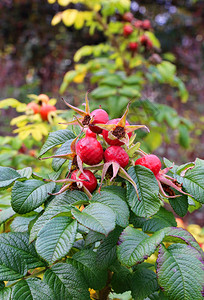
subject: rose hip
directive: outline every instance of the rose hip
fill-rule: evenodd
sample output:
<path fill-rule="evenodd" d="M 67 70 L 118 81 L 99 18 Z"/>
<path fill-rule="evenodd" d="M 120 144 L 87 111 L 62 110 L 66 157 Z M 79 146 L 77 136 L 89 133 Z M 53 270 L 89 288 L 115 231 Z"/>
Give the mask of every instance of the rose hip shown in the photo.
<path fill-rule="evenodd" d="M 76 146 L 76 153 L 81 159 L 84 163 L 88 165 L 92 165 L 99 164 L 103 159 L 103 149 L 100 143 L 95 138 L 91 137 L 88 136 L 79 140 Z"/>
<path fill-rule="evenodd" d="M 88 178 L 88 179 L 85 177 L 83 173 L 81 173 L 78 177 L 77 174 L 79 171 L 80 170 L 75 170 L 71 175 L 71 179 L 76 180 L 80 180 L 83 184 L 91 193 L 96 189 L 97 185 L 97 180 L 93 173 L 89 170 L 83 170 L 83 171 Z"/>
<path fill-rule="evenodd" d="M 92 118 L 93 116 L 93 120 L 89 126 L 89 129 L 95 133 L 100 134 L 98 133 L 102 133 L 102 129 L 96 126 L 93 125 L 96 124 L 105 124 L 109 121 L 109 117 L 107 112 L 105 110 L 101 109 L 97 109 L 93 111 L 92 111 L 90 115 Z"/>
<path fill-rule="evenodd" d="M 107 162 L 112 162 L 110 161 L 116 162 L 123 168 L 124 168 L 128 165 L 129 159 L 129 157 L 125 150 L 119 146 L 111 146 L 105 150 L 104 155 L 104 161 Z"/>
<path fill-rule="evenodd" d="M 158 174 L 162 167 L 160 159 L 155 155 L 151 154 L 147 155 L 146 155 L 136 160 L 135 165 L 140 165 L 145 167 L 149 169 L 153 172 L 155 176 Z"/>

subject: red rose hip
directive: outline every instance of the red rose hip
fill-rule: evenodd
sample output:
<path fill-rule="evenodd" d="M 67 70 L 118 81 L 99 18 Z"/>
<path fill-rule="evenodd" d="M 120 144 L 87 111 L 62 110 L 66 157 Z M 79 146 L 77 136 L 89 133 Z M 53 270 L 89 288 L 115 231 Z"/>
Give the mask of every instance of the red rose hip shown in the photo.
<path fill-rule="evenodd" d="M 94 165 L 100 163 L 103 159 L 103 149 L 100 143 L 95 138 L 88 136 L 79 140 L 76 146 L 76 153 L 81 159 L 85 164 L 90 165 Z"/>
<path fill-rule="evenodd" d="M 112 162 L 110 161 L 116 162 L 123 168 L 124 168 L 128 165 L 129 159 L 129 157 L 125 150 L 119 146 L 111 146 L 105 150 L 104 154 L 104 158 L 105 162 Z"/>
<path fill-rule="evenodd" d="M 30 102 L 29 104 L 28 102 L 27 109 L 28 109 L 32 110 L 34 114 L 40 113 L 39 112 L 40 108 L 38 104 L 34 102 Z"/>
<path fill-rule="evenodd" d="M 48 116 L 50 112 L 55 111 L 56 111 L 56 107 L 52 105 L 43 105 L 40 109 L 40 113 L 42 120 L 46 121 L 47 119 L 48 121 Z"/>
<path fill-rule="evenodd" d="M 131 22 L 132 21 L 134 17 L 132 13 L 130 12 L 126 12 L 123 16 L 123 20 L 129 22 Z"/>
<path fill-rule="evenodd" d="M 162 167 L 160 159 L 155 155 L 151 154 L 147 155 L 146 155 L 136 160 L 135 165 L 140 165 L 145 167 L 149 169 L 153 172 L 155 176 L 158 174 Z"/>
<path fill-rule="evenodd" d="M 81 173 L 78 177 L 77 179 L 77 174 L 79 171 L 80 170 L 75 170 L 71 175 L 71 179 L 76 180 L 80 180 L 83 184 L 91 193 L 96 189 L 97 185 L 97 180 L 93 173 L 89 170 L 85 170 L 83 171 L 88 178 L 88 179 L 85 177 L 83 173 Z"/>
<path fill-rule="evenodd" d="M 130 42 L 129 45 L 129 49 L 132 51 L 137 51 L 138 47 L 138 43 L 136 42 Z"/>
<path fill-rule="evenodd" d="M 89 129 L 95 133 L 100 134 L 98 133 L 102 133 L 102 129 L 96 126 L 93 125 L 96 124 L 105 124 L 109 121 L 109 117 L 107 112 L 105 110 L 101 109 L 97 109 L 93 111 L 92 111 L 90 115 L 92 118 L 93 116 L 93 120 L 89 126 Z"/>
<path fill-rule="evenodd" d="M 133 30 L 132 26 L 127 24 L 127 26 L 126 24 L 123 28 L 123 32 L 124 36 L 129 36 L 133 31 Z"/>
<path fill-rule="evenodd" d="M 117 140 L 117 136 L 116 137 L 116 139 L 110 139 L 108 136 L 109 132 L 108 131 L 104 129 L 102 135 L 103 133 L 103 137 L 108 144 L 111 145 L 120 146 L 124 144 L 125 143 L 121 142 L 118 138 Z M 107 125 L 112 124 L 116 124 L 118 123 L 120 119 L 118 117 L 117 119 L 113 119 L 109 121 L 106 123 Z M 117 129 L 113 130 L 113 134 L 114 136 L 114 132 L 116 134 L 115 132 L 119 132 L 121 127 L 121 133 L 124 129 L 125 128 L 118 126 Z M 132 135 L 132 132 L 130 132 L 128 133 L 129 139 Z M 129 124 L 126 120 L 126 125 L 130 125 Z"/>

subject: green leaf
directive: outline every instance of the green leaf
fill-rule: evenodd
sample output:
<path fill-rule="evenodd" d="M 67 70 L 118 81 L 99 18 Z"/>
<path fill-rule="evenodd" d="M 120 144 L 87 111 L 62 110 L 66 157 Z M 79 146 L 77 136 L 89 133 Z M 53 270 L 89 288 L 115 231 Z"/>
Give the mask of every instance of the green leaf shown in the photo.
<path fill-rule="evenodd" d="M 63 263 L 59 263 L 53 266 L 52 267 L 52 268 L 47 270 L 44 275 L 43 281 L 49 285 L 52 289 L 54 293 L 54 299 L 56 300 L 60 300 L 71 299 L 76 300 L 80 299 L 81 300 L 85 300 L 90 299 L 90 295 L 88 291 L 88 286 L 85 282 L 84 278 L 80 271 L 70 264 Z"/>
<path fill-rule="evenodd" d="M 72 209 L 72 215 L 76 218 L 79 223 L 88 228 L 92 230 L 106 235 L 115 228 L 116 216 L 113 210 L 107 206 L 103 204 L 99 203 L 90 203 L 82 212 L 78 211 L 80 210 Z"/>
<path fill-rule="evenodd" d="M 6 189 L 10 187 L 15 181 L 21 178 L 21 175 L 15 170 L 11 168 L 5 167 L 1 167 L 0 165 L 0 190 Z"/>
<path fill-rule="evenodd" d="M 85 246 L 89 246 L 91 244 L 95 243 L 104 239 L 104 235 L 100 233 L 93 231 L 89 230 L 88 234 L 86 235 L 85 242 Z"/>
<path fill-rule="evenodd" d="M 12 289 L 10 288 L 5 288 L 1 290 L 0 291 L 0 299 L 3 300 L 12 300 L 11 295 L 12 297 Z"/>
<path fill-rule="evenodd" d="M 160 209 L 153 217 L 148 220 L 145 221 L 142 227 L 142 230 L 145 232 L 154 232 L 166 227 L 175 226 L 176 228 L 177 224 L 175 218 L 172 212 L 167 211 L 165 208 L 161 207 L 160 208 Z"/>
<path fill-rule="evenodd" d="M 188 210 L 188 197 L 186 195 L 182 194 L 182 195 L 178 193 L 174 190 L 175 194 L 179 194 L 181 196 L 173 199 L 168 198 L 170 199 L 168 199 L 171 206 L 175 212 L 175 213 L 181 217 L 183 217 L 187 214 Z"/>
<path fill-rule="evenodd" d="M 20 170 L 17 170 L 17 171 L 20 175 L 22 177 L 26 178 L 30 178 L 32 174 L 32 168 L 31 167 L 27 167 Z"/>
<path fill-rule="evenodd" d="M 70 209 L 72 208 L 70 204 L 74 204 L 82 202 L 82 203 L 86 203 L 88 200 L 88 198 L 85 193 L 78 191 L 67 191 L 55 197 L 53 201 L 48 205 L 44 213 L 38 218 L 34 224 L 31 229 L 30 236 L 30 242 L 31 242 L 37 237 L 38 233 L 45 225 L 45 224 L 55 216 L 61 213 L 66 213 L 72 210 Z"/>
<path fill-rule="evenodd" d="M 142 300 L 146 297 L 150 295 L 159 289 L 159 286 L 157 281 L 157 277 L 155 273 L 151 270 L 146 268 L 138 268 L 133 274 L 131 282 L 131 293 L 133 297 L 133 299 Z"/>
<path fill-rule="evenodd" d="M 127 76 L 124 80 L 124 83 L 128 85 L 133 85 L 133 86 L 137 85 L 140 86 L 143 82 L 144 81 L 142 77 L 138 75 L 132 75 L 128 77 Z"/>
<path fill-rule="evenodd" d="M 37 213 L 36 215 L 35 213 L 34 215 L 26 217 L 15 217 L 15 218 L 11 224 L 10 226 L 11 230 L 11 231 L 18 232 L 24 232 L 28 231 L 28 227 L 30 222 L 35 218 L 36 218 Z"/>
<path fill-rule="evenodd" d="M 188 300 L 186 299 L 202 300 L 203 299 L 202 295 L 204 279 L 204 274 L 203 265 L 201 261 L 197 251 L 191 247 L 186 245 L 177 244 L 175 245 L 170 245 L 167 250 L 163 245 L 160 246 L 159 253 L 157 261 L 157 270 L 158 280 L 159 284 L 164 291 L 165 295 L 173 300 Z"/>
<path fill-rule="evenodd" d="M 164 232 L 160 231 L 158 231 L 151 236 L 148 235 L 137 229 L 131 227 L 127 227 L 122 233 L 119 239 L 119 245 L 117 248 L 117 253 L 119 261 L 123 264 L 128 267 L 130 267 L 138 263 L 142 262 L 146 259 L 152 254 L 154 253 L 157 247 L 162 241 L 164 237 Z"/>
<path fill-rule="evenodd" d="M 122 228 L 118 226 L 110 233 L 109 234 L 101 243 L 97 250 L 97 265 L 102 266 L 105 268 L 107 268 L 111 265 L 113 264 L 117 257 L 116 254 L 116 248 L 118 241 L 120 235 L 122 231 Z"/>
<path fill-rule="evenodd" d="M 49 194 L 50 192 L 51 194 L 55 187 L 55 183 L 54 182 L 44 183 L 43 181 L 32 179 L 33 180 L 28 180 L 24 182 L 16 182 L 12 190 L 12 197 L 11 204 L 13 209 L 18 213 L 23 214 L 31 211 L 38 207 L 43 203 L 46 201 L 49 196 L 48 192 Z"/>
<path fill-rule="evenodd" d="M 70 130 L 66 129 L 62 130 L 60 130 L 53 132 L 50 133 L 48 137 L 48 138 L 45 143 L 41 149 L 39 156 L 40 157 L 44 154 L 49 150 L 52 148 L 61 144 L 64 144 L 67 140 L 74 139 L 75 137 L 75 136 Z"/>
<path fill-rule="evenodd" d="M 106 191 L 101 191 L 100 195 L 99 193 L 98 193 L 93 196 L 92 201 L 95 202 L 99 202 L 106 205 L 112 209 L 115 212 L 116 216 L 116 224 L 124 228 L 130 223 L 128 222 L 129 216 L 129 209 L 125 201 L 123 201 L 119 195 L 111 193 L 112 192 Z"/>
<path fill-rule="evenodd" d="M 95 89 L 91 92 L 91 96 L 95 99 L 100 99 L 107 98 L 116 94 L 117 93 L 117 89 L 116 89 L 112 87 L 106 86 L 101 86 L 103 87 L 99 87 Z"/>
<path fill-rule="evenodd" d="M 28 278 L 30 279 L 18 281 L 14 287 L 12 295 L 12 300 L 37 300 L 41 299 L 46 300 L 53 300 L 55 299 L 53 293 L 51 289 L 46 283 L 42 281 L 38 278 Z"/>
<path fill-rule="evenodd" d="M 117 118 L 119 114 L 120 115 L 121 115 L 123 111 L 126 107 L 130 99 L 128 99 L 128 97 L 121 96 L 117 95 L 116 95 L 109 97 L 107 100 L 107 104 L 109 109 L 109 113 L 112 118 Z"/>
<path fill-rule="evenodd" d="M 130 176 L 135 182 L 136 183 L 139 195 L 140 201 L 139 201 L 134 188 L 128 181 L 127 184 L 127 200 L 132 210 L 137 216 L 144 217 L 149 217 L 153 215 L 159 210 L 160 206 L 160 201 L 158 197 L 159 189 L 156 179 L 153 173 L 148 169 L 142 166 L 137 166 L 129 168 L 128 173 Z"/>
<path fill-rule="evenodd" d="M 71 139 L 67 141 L 59 148 L 58 148 L 55 154 L 56 155 L 60 155 L 70 153 L 71 150 L 70 149 L 71 144 L 73 140 L 74 139 Z M 53 158 L 52 163 L 52 168 L 53 168 L 56 173 L 66 161 L 66 159 L 58 158 Z"/>
<path fill-rule="evenodd" d="M 115 74 L 112 74 L 105 77 L 105 78 L 100 81 L 100 85 L 106 85 L 116 87 L 120 87 L 122 83 L 122 81 L 120 77 L 121 76 L 119 76 Z"/>
<path fill-rule="evenodd" d="M 22 261 L 27 265 L 28 269 L 45 266 L 45 264 L 40 258 L 36 252 L 34 244 L 29 244 L 29 237 L 28 233 L 16 233 L 11 232 L 7 233 L 2 233 L 0 236 L 0 248 L 2 252 L 7 253 L 15 253 L 15 255 L 19 255 L 20 256 Z"/>
<path fill-rule="evenodd" d="M 160 230 L 156 232 L 150 236 L 139 230 L 129 226 L 125 229 L 123 231 L 120 236 L 117 251 L 118 258 L 121 263 L 128 267 L 130 267 L 134 265 L 142 262 L 146 259 L 152 254 L 153 254 L 158 246 L 162 241 L 167 242 L 182 243 L 186 243 L 197 250 L 200 256 L 204 257 L 204 254 L 202 250 L 191 234 L 187 231 L 181 228 L 171 227 L 167 227 Z"/>
<path fill-rule="evenodd" d="M 195 198 L 195 200 L 201 203 L 204 203 L 204 167 L 202 166 L 195 166 L 193 169 L 189 170 L 186 172 L 184 177 L 176 175 L 176 180 L 177 178 L 178 182 L 183 184 L 183 188 L 191 195 Z"/>
<path fill-rule="evenodd" d="M 74 61 L 77 62 L 82 58 L 80 57 L 87 56 L 91 55 L 93 51 L 93 47 L 91 46 L 86 45 L 86 46 L 81 47 L 75 54 L 74 57 Z"/>
<path fill-rule="evenodd" d="M 179 143 L 183 148 L 187 149 L 189 147 L 190 143 L 190 139 L 189 132 L 188 128 L 184 125 L 180 125 L 178 126 L 179 134 Z"/>
<path fill-rule="evenodd" d="M 83 274 L 86 281 L 89 287 L 98 290 L 102 289 L 106 284 L 107 278 L 107 270 L 103 270 L 103 266 L 99 266 L 97 263 L 97 253 L 91 250 L 83 250 L 74 254 L 72 258 L 67 260 L 67 263 L 71 263 L 74 266 Z"/>
<path fill-rule="evenodd" d="M 119 89 L 119 94 L 122 96 L 128 97 L 129 99 L 135 97 L 140 97 L 141 94 L 140 93 L 136 87 L 128 86 L 123 86 L 123 87 Z"/>
<path fill-rule="evenodd" d="M 21 278 L 26 275 L 26 274 L 28 270 L 25 261 L 21 255 L 15 251 L 10 247 L 6 247 L 4 250 L 4 245 L 0 245 L 0 254 L 1 252 L 0 261 L 0 280 L 2 281 L 15 280 Z"/>
<path fill-rule="evenodd" d="M 71 218 L 65 217 L 56 217 L 58 218 L 51 219 L 42 229 L 39 233 L 36 242 L 36 249 L 39 255 L 51 264 L 67 255 L 69 251 L 74 243 L 76 236 L 77 226 L 77 222 Z"/>
<path fill-rule="evenodd" d="M 4 210 L 0 212 L 0 226 L 3 222 L 4 223 L 11 218 L 16 214 L 14 210 L 10 207 L 9 208 Z"/>
<path fill-rule="evenodd" d="M 125 291 L 129 291 L 131 288 L 131 280 L 132 274 L 129 269 L 124 266 L 120 265 L 120 264 L 117 260 L 110 268 L 113 273 L 113 275 L 111 281 L 111 285 L 115 293 L 124 293 Z"/>

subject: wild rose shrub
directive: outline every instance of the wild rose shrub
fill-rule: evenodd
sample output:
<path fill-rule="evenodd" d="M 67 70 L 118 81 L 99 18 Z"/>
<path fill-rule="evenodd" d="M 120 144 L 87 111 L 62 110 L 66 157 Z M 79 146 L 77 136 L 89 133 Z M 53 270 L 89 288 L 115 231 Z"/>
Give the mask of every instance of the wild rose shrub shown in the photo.
<path fill-rule="evenodd" d="M 142 151 L 134 133 L 139 128 L 147 129 L 145 125 L 131 125 L 126 121 L 128 107 L 122 117 L 115 122 L 103 122 L 103 118 L 96 121 L 97 114 L 90 112 L 87 98 L 85 111 L 73 108 L 82 118 L 76 118 L 70 123 L 80 125 L 77 137 L 69 128 L 50 133 L 40 152 L 40 158 L 51 149 L 57 147 L 52 163 L 53 171 L 43 176 L 33 172 L 31 167 L 18 170 L 6 167 L 0 167 L 0 188 L 11 190 L 11 207 L 0 213 L 0 220 L 5 232 L 0 235 L 0 299 L 22 300 L 27 299 L 63 299 L 88 300 L 93 294 L 99 299 L 107 299 L 111 292 L 120 293 L 130 291 L 133 299 L 190 299 L 199 300 L 203 299 L 204 273 L 203 265 L 204 253 L 190 232 L 178 227 L 173 213 L 167 210 L 163 203 L 169 203 L 176 214 L 182 217 L 193 207 L 199 207 L 204 201 L 204 161 L 198 158 L 193 162 L 178 166 L 164 158 L 165 168 L 161 168 L 161 163 L 156 156 L 147 154 Z M 145 262 L 154 252 L 158 257 L 155 265 Z"/>

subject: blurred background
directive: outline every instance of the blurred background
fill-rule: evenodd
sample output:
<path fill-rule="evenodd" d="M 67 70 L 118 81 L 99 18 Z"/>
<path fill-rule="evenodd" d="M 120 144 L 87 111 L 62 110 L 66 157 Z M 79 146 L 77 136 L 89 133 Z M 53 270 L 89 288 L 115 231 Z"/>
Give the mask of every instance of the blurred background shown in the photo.
<path fill-rule="evenodd" d="M 22 103 L 28 104 L 30 94 L 45 94 L 57 100 L 56 107 L 59 111 L 67 109 L 61 98 L 78 105 L 84 101 L 85 93 L 90 90 L 90 98 L 96 107 L 101 104 L 115 117 L 113 109 L 118 96 L 120 97 L 121 109 L 116 113 L 123 114 L 126 103 L 136 97 L 138 102 L 132 106 L 130 113 L 130 122 L 139 121 L 149 125 L 152 134 L 147 137 L 142 132 L 138 134 L 138 139 L 144 142 L 144 150 L 158 155 L 180 164 L 190 161 L 194 161 L 197 157 L 204 159 L 204 18 L 204 1 L 188 0 L 122 1 L 131 9 L 123 8 L 121 3 L 116 10 L 109 5 L 103 15 L 112 37 L 106 33 L 106 27 L 95 25 L 93 21 L 87 19 L 85 23 L 81 25 L 74 21 L 70 23 L 70 14 L 68 19 L 61 17 L 64 10 L 76 10 L 80 12 L 86 11 L 86 4 L 90 5 L 91 1 L 17 0 L 0 0 L 0 100 L 11 98 L 17 99 Z M 149 37 L 153 44 L 151 53 L 147 53 L 148 48 L 136 53 L 126 41 L 121 43 L 128 46 L 120 49 L 131 66 L 128 70 L 123 70 L 116 54 L 111 56 L 103 53 L 95 46 L 113 44 L 112 36 L 116 37 L 119 31 L 118 41 L 121 41 L 123 26 L 134 23 L 124 17 L 125 11 L 131 12 L 134 20 L 140 21 L 149 20 L 151 24 Z M 8 137 L 17 137 L 13 131 L 19 123 L 13 121 L 14 127 L 10 125 L 11 120 L 19 116 L 19 111 L 10 106 L 2 105 L 0 115 L 0 140 L 4 146 L 0 150 L 0 163 L 5 162 L 5 156 L 12 168 L 20 162 L 13 161 L 14 149 L 18 153 L 28 154 L 27 148 L 35 149 L 32 143 L 27 142 L 19 143 L 10 142 Z M 114 72 L 119 76 L 129 76 L 136 72 L 138 83 L 137 93 L 128 95 L 127 80 L 122 93 L 118 92 L 118 87 L 104 81 L 104 77 L 100 77 L 102 73 L 108 76 Z M 204 226 L 202 210 L 191 216 L 193 222 Z M 108 58 L 117 63 L 117 68 L 110 69 L 108 73 L 103 73 Z M 160 58 L 169 63 L 161 66 L 167 69 L 156 68 L 161 64 Z M 68 119 L 69 114 L 62 113 L 62 118 Z M 168 72 L 173 74 L 172 80 L 168 80 Z M 76 51 L 85 46 L 82 51 L 76 56 Z M 92 1 L 94 5 L 106 1 Z M 82 64 L 76 65 L 82 57 Z M 90 65 L 91 53 L 94 58 Z M 136 60 L 138 53 L 141 61 Z M 109 2 L 115 5 L 115 0 Z M 94 54 L 96 49 L 100 54 Z M 97 96 L 101 91 L 101 98 Z M 21 160 L 20 164 L 27 163 Z M 144 103 L 149 106 L 144 108 Z M 116 24 L 110 28 L 110 24 Z M 135 42 L 130 38 L 129 42 Z M 99 67 L 95 69 L 97 62 Z"/>

